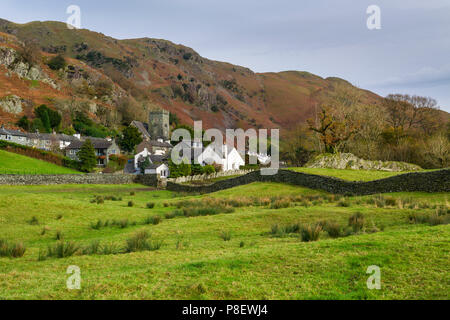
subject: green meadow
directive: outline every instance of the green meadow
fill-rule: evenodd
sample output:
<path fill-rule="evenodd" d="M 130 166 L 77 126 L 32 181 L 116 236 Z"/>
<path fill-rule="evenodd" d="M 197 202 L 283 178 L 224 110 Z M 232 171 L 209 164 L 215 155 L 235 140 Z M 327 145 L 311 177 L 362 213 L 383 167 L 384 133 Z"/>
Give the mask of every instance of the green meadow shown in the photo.
<path fill-rule="evenodd" d="M 406 193 L 345 198 L 295 186 L 271 183 L 254 183 L 207 195 L 189 195 L 157 190 L 139 185 L 0 186 L 0 239 L 10 244 L 21 244 L 26 248 L 23 256 L 13 257 L 5 255 L 0 258 L 0 299 L 448 299 L 450 290 L 449 262 L 450 228 L 444 222 L 410 217 L 436 216 L 438 212 L 448 218 L 448 194 Z M 319 240 L 306 242 L 301 232 L 289 226 L 325 225 L 331 222 L 342 227 L 342 235 L 333 239 L 325 229 L 318 229 Z M 77 265 L 81 271 L 81 290 L 70 290 L 66 288 L 67 267 Z M 368 277 L 367 268 L 372 265 L 379 266 L 381 271 L 381 290 L 368 290 L 366 283 Z M 348 224 L 358 211 L 364 218 L 364 227 L 353 233 Z M 61 258 L 55 254 L 57 245 L 70 243 L 74 251 Z M 142 233 L 146 235 L 143 241 L 150 245 L 139 248 L 135 241 Z"/>

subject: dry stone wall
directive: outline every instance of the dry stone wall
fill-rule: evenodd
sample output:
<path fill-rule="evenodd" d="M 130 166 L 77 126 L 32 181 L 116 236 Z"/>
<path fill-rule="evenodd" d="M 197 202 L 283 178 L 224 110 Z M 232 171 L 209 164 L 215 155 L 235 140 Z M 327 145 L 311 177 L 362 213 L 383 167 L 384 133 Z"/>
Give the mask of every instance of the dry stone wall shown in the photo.
<path fill-rule="evenodd" d="M 438 171 L 407 173 L 383 179 L 366 182 L 347 181 L 336 178 L 290 171 L 291 170 L 279 170 L 277 174 L 273 175 L 261 175 L 259 171 L 252 172 L 243 176 L 228 179 L 204 186 L 198 186 L 182 185 L 171 182 L 167 182 L 167 189 L 172 191 L 183 192 L 209 193 L 255 182 L 273 182 L 284 183 L 321 190 L 336 194 L 342 194 L 363 195 L 380 193 L 399 192 L 411 192 L 415 191 L 430 192 L 450 192 L 450 169 L 444 169 Z"/>

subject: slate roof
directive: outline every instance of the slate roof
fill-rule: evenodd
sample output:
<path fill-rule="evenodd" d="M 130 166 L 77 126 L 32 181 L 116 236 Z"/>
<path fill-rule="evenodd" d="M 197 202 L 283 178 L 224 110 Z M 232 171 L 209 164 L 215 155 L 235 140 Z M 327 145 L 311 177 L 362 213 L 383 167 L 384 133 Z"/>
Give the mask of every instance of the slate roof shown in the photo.
<path fill-rule="evenodd" d="M 151 164 L 144 169 L 156 169 L 162 165 L 164 164 L 162 163 L 158 163 L 160 164 Z"/>
<path fill-rule="evenodd" d="M 167 154 L 163 155 L 150 155 L 150 159 L 152 163 L 160 163 L 168 161 L 169 155 L 170 154 Z"/>
<path fill-rule="evenodd" d="M 146 147 L 148 151 L 151 151 L 153 146 L 158 147 L 169 148 L 169 149 L 174 147 L 169 143 L 165 142 L 161 142 L 154 140 L 150 140 L 152 141 L 144 141 L 139 144 L 136 148 L 137 152 L 138 153 L 142 152 Z"/>
<path fill-rule="evenodd" d="M 150 135 L 144 124 L 142 122 L 134 120 L 135 121 L 132 121 L 130 125 L 131 125 L 137 128 L 142 135 L 144 139 L 149 140 L 151 139 Z"/>
<path fill-rule="evenodd" d="M 24 133 L 18 130 L 6 129 L 2 127 L 0 127 L 0 134 L 3 135 L 7 135 L 18 136 L 25 137 L 27 136 L 26 133 Z"/>
<path fill-rule="evenodd" d="M 90 139 L 93 145 L 94 149 L 108 149 L 112 144 L 112 142 L 105 139 L 101 139 L 95 138 L 97 139 Z M 65 149 L 81 149 L 82 146 L 87 139 L 83 140 L 78 140 L 71 142 L 71 144 Z"/>

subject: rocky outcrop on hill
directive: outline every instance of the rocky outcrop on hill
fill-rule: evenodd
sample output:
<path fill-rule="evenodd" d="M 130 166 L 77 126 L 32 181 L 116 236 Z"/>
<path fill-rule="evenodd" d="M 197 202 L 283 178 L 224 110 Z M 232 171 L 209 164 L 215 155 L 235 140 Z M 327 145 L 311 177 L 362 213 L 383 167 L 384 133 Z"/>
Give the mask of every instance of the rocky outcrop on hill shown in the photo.
<path fill-rule="evenodd" d="M 415 171 L 422 170 L 422 168 L 416 165 L 403 162 L 389 161 L 374 161 L 361 159 L 350 153 L 339 153 L 337 154 L 323 154 L 318 156 L 306 164 L 306 167 L 313 168 L 321 168 L 344 169 L 367 170 L 375 170 L 396 172 L 407 171 Z"/>
<path fill-rule="evenodd" d="M 7 69 L 9 73 L 14 73 L 20 77 L 30 80 L 37 80 L 48 84 L 55 89 L 58 87 L 54 81 L 47 74 L 41 70 L 39 66 L 33 66 L 26 62 L 22 60 L 16 50 L 8 47 L 0 47 L 0 65 L 4 65 Z"/>
<path fill-rule="evenodd" d="M 31 102 L 20 98 L 20 97 L 13 95 L 9 95 L 0 99 L 0 109 L 6 112 L 14 114 L 18 114 L 22 113 L 23 110 L 23 106 L 26 105 L 30 104 Z"/>

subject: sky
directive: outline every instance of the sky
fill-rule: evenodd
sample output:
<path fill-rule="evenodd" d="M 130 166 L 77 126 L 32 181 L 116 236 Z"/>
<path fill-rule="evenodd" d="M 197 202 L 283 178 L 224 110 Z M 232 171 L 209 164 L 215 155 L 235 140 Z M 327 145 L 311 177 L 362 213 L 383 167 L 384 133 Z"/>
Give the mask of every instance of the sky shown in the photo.
<path fill-rule="evenodd" d="M 272 0 L 129 0 L 125 1 L 83 0 L 0 0 L 0 18 L 19 23 L 52 20 L 66 22 L 69 16 L 66 12 L 68 5 L 78 5 L 81 10 L 81 27 L 103 33 L 118 39 L 148 37 L 164 39 L 190 47 L 206 58 L 228 62 L 247 67 L 256 72 L 274 72 L 290 70 L 308 71 L 323 77 L 339 77 L 347 80 L 359 87 L 370 90 L 384 96 L 390 93 L 403 93 L 434 97 L 442 109 L 450 112 L 450 0 Z M 368 30 L 367 23 L 369 16 L 366 9 L 371 5 L 377 5 L 380 9 L 381 29 Z"/>

